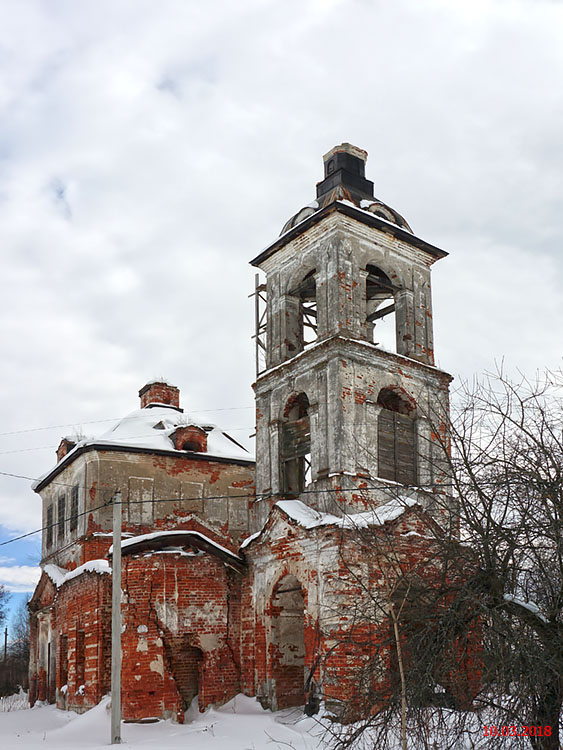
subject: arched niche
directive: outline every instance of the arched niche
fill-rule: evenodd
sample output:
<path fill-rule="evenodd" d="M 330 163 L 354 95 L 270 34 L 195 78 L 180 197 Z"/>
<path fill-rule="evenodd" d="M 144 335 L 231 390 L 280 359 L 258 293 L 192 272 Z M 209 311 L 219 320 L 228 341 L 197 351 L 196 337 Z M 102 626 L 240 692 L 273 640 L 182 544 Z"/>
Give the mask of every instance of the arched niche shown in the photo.
<path fill-rule="evenodd" d="M 279 709 L 305 704 L 305 682 L 306 678 L 305 655 L 305 592 L 299 581 L 294 575 L 288 574 L 279 581 L 272 592 L 271 607 L 271 638 L 270 655 L 271 673 L 275 686 L 275 707 Z"/>

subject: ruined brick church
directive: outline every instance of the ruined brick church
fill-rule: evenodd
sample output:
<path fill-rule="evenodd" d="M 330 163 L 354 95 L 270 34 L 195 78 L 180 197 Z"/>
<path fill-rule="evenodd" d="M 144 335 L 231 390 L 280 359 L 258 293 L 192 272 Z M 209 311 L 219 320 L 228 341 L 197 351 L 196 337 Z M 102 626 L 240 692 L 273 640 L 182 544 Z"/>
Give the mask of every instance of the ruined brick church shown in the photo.
<path fill-rule="evenodd" d="M 218 427 L 192 422 L 182 411 L 178 389 L 163 381 L 147 383 L 140 391 L 140 407 L 97 439 L 62 439 L 55 467 L 35 484 L 43 507 L 42 576 L 31 600 L 32 648 L 30 667 L 31 702 L 46 700 L 79 712 L 95 705 L 110 688 L 112 499 L 119 490 L 123 504 L 122 616 L 122 711 L 126 721 L 165 717 L 181 720 L 196 695 L 200 709 L 223 703 L 241 691 L 273 709 L 324 700 L 334 711 L 357 690 L 357 669 L 362 660 L 376 658 L 349 635 L 359 624 L 349 613 L 367 588 L 378 594 L 377 566 L 358 541 L 358 528 L 394 535 L 397 554 L 406 558 L 424 555 L 421 517 L 443 479 L 435 428 L 447 422 L 450 376 L 434 365 L 430 267 L 447 253 L 417 237 L 400 214 L 374 197 L 373 183 L 365 177 L 366 151 L 344 143 L 324 155 L 324 179 L 318 183 L 316 200 L 296 213 L 284 226 L 279 237 L 251 262 L 267 279 L 257 286 L 257 343 L 261 354 L 256 382 L 256 458 Z M 393 665 L 389 648 L 378 651 L 383 683 Z M 371 640 L 374 650 L 389 624 L 383 621 Z M 392 343 L 381 339 L 389 325 L 394 329 Z"/>

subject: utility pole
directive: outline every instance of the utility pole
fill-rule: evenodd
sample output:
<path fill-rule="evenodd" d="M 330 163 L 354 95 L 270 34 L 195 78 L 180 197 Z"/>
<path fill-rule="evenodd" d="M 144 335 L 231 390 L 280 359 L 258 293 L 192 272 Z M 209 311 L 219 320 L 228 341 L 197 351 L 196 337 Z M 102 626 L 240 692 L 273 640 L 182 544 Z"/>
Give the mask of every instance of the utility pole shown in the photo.
<path fill-rule="evenodd" d="M 113 542 L 112 565 L 112 624 L 111 679 L 111 744 L 121 744 L 121 544 L 122 522 L 122 511 L 121 492 L 118 491 L 113 498 Z"/>
<path fill-rule="evenodd" d="M 7 658 L 7 645 L 8 633 L 8 629 L 9 628 L 5 627 L 4 640 L 4 664 L 6 664 Z"/>

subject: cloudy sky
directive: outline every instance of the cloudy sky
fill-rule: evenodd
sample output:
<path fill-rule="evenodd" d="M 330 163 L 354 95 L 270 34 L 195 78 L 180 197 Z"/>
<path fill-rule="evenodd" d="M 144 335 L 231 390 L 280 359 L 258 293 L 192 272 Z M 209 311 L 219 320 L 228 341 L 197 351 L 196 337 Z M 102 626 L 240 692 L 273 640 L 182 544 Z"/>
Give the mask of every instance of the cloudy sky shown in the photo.
<path fill-rule="evenodd" d="M 0 208 L 2 369 L 0 447 L 0 541 L 40 526 L 39 500 L 26 480 L 5 474 L 36 477 L 51 467 L 60 437 L 75 430 L 94 435 L 137 406 L 137 390 L 151 377 L 162 375 L 180 386 L 185 411 L 225 425 L 244 443 L 253 429 L 252 269 L 247 262 L 275 237 L 289 215 L 314 198 L 315 183 L 322 178 L 322 154 L 345 140 L 369 151 L 367 170 L 377 196 L 401 212 L 419 236 L 451 253 L 433 269 L 436 352 L 440 366 L 462 380 L 492 367 L 503 358 L 510 371 L 561 366 L 563 210 L 563 4 L 555 0 L 283 0 L 213 0 L 99 0 L 82 4 L 71 0 L 0 0 Z M 19 593 L 30 589 L 38 556 L 37 536 L 0 547 L 0 581 Z"/>

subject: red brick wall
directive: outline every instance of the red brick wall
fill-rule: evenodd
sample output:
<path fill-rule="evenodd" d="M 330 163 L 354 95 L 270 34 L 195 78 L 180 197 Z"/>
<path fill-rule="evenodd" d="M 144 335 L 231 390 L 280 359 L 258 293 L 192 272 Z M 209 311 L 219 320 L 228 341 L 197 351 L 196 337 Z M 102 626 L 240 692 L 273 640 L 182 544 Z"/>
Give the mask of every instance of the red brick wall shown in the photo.
<path fill-rule="evenodd" d="M 111 576 L 87 572 L 67 582 L 59 589 L 55 603 L 55 631 L 57 650 L 57 687 L 58 691 L 57 704 L 60 708 L 67 708 L 80 711 L 95 706 L 110 687 L 111 643 Z M 62 686 L 61 661 L 61 635 L 67 636 L 67 690 L 66 695 L 59 692 Z"/>
<path fill-rule="evenodd" d="M 240 690 L 239 655 L 235 622 L 240 585 L 238 574 L 230 573 L 220 561 L 209 555 L 186 556 L 178 553 L 154 553 L 149 555 L 125 556 L 123 562 L 124 619 L 123 648 L 123 717 L 132 720 L 148 716 L 176 718 L 182 722 L 190 687 L 195 687 L 194 663 L 197 662 L 199 705 L 202 710 L 211 704 L 221 704 L 233 697 Z M 179 652 L 185 647 L 191 649 L 189 658 Z"/>
<path fill-rule="evenodd" d="M 365 688 L 357 675 L 376 653 L 383 669 L 377 687 L 384 692 L 390 683 L 394 652 L 388 617 L 367 621 L 356 605 L 365 600 L 365 588 L 380 589 L 396 571 L 386 568 L 385 556 L 374 556 L 373 548 L 385 549 L 386 538 L 403 570 L 418 568 L 429 578 L 440 573 L 439 566 L 426 565 L 432 551 L 425 520 L 416 510 L 406 513 L 393 525 L 371 530 L 363 542 L 356 532 L 327 527 L 305 530 L 276 510 L 262 537 L 246 548 L 248 571 L 243 575 L 230 569 L 212 555 L 166 551 L 123 555 L 123 670 L 122 701 L 124 718 L 171 717 L 183 721 L 184 712 L 197 690 L 200 709 L 229 700 L 241 690 L 248 695 L 256 695 L 275 708 L 297 699 L 296 674 L 313 670 L 312 681 L 321 687 L 326 701 L 335 706 L 344 695 L 348 702 L 350 719 L 361 705 Z M 56 592 L 48 580 L 34 605 L 47 608 L 53 601 L 57 650 L 65 635 L 68 692 L 58 695 L 58 706 L 81 710 L 95 705 L 110 688 L 111 576 L 86 573 L 66 583 Z M 286 576 L 294 576 L 303 592 L 304 664 L 290 665 L 275 630 L 280 607 L 274 596 Z M 460 702 L 468 702 L 480 683 L 480 644 L 477 630 L 452 647 L 467 656 L 458 669 L 441 676 L 442 684 L 450 688 Z M 32 676 L 32 695 L 44 699 L 47 689 L 45 671 L 37 670 Z M 79 675 L 79 633 L 84 632 L 84 676 Z M 65 678 L 60 651 L 57 655 L 57 687 L 59 691 Z M 92 536 L 92 547 L 107 548 L 111 539 Z M 215 536 L 192 519 L 184 525 Z M 32 625 L 32 651 L 37 652 L 37 627 Z M 79 684 L 84 684 L 84 695 L 78 693 Z M 402 644 L 408 658 L 408 643 Z"/>

